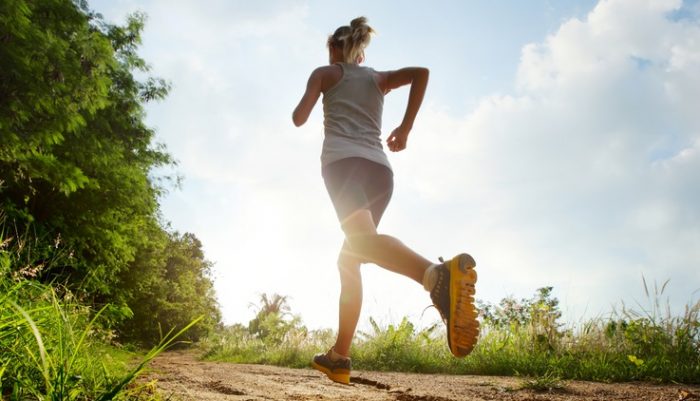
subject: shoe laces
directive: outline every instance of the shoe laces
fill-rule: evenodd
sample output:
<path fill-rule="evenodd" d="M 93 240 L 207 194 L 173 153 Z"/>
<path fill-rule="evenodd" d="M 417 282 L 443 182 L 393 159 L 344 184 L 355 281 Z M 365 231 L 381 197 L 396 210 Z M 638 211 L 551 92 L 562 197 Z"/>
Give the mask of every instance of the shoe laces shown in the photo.
<path fill-rule="evenodd" d="M 443 322 L 447 323 L 447 319 L 439 307 L 433 303 L 425 308 L 422 313 L 421 317 L 425 311 L 431 307 L 434 307 L 439 313 Z M 434 291 L 436 292 L 436 299 L 440 300 L 441 296 L 439 282 L 438 280 L 438 282 L 433 290 Z M 442 265 L 443 264 L 446 263 L 445 262 L 442 256 L 439 256 L 438 259 Z M 431 290 L 431 301 L 432 299 L 432 292 Z"/>

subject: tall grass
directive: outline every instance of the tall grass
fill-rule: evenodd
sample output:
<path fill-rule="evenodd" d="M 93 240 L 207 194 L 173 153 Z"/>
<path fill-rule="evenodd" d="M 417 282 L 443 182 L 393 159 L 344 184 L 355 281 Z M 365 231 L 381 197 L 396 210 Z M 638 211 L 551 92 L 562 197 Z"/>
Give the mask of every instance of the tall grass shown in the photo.
<path fill-rule="evenodd" d="M 177 333 L 169 332 L 159 345 L 142 357 L 140 362 L 127 365 L 115 361 L 113 348 L 108 345 L 112 334 L 108 327 L 99 324 L 104 308 L 97 310 L 80 302 L 66 289 L 58 285 L 45 285 L 32 280 L 32 276 L 42 268 L 42 263 L 36 259 L 51 260 L 51 251 L 43 250 L 39 257 L 29 246 L 33 241 L 29 235 L 8 235 L 7 228 L 0 219 L 0 398 L 12 400 L 49 400 L 56 401 L 69 400 L 158 399 L 157 395 L 151 394 L 145 397 L 138 387 L 131 384 L 144 369 L 149 361 L 173 343 L 176 338 L 196 322 L 192 323 Z"/>
<path fill-rule="evenodd" d="M 268 364 L 298 368 L 307 366 L 312 357 L 321 350 L 328 349 L 335 339 L 335 335 L 330 329 L 326 330 L 309 331 L 302 327 L 290 327 L 278 341 L 268 338 L 263 338 L 253 335 L 244 327 L 240 325 L 233 325 L 213 334 L 201 341 L 198 345 L 204 352 L 203 358 L 210 360 L 225 361 L 239 363 Z"/>
<path fill-rule="evenodd" d="M 559 323 L 558 301 L 551 297 L 551 288 L 540 289 L 532 298 L 518 301 L 508 297 L 498 305 L 481 305 L 481 332 L 479 341 L 473 352 L 463 360 L 452 357 L 446 346 L 444 326 L 440 324 L 424 329 L 417 329 L 406 317 L 398 324 L 380 325 L 370 318 L 371 331 L 359 333 L 352 347 L 353 366 L 357 369 L 459 374 L 514 375 L 604 381 L 647 380 L 657 382 L 700 383 L 700 302 L 688 305 L 680 316 L 673 316 L 668 308 L 662 308 L 659 301 L 664 289 L 650 291 L 644 282 L 652 306 L 635 310 L 625 307 L 608 318 L 592 319 L 577 327 L 567 327 Z M 289 366 L 307 366 L 313 353 L 327 350 L 334 340 L 333 332 L 325 331 L 319 338 L 313 333 L 305 333 L 302 325 L 289 329 L 289 337 L 274 343 L 252 335 L 241 325 L 233 332 L 220 333 L 216 339 L 203 344 L 207 358 L 251 363 L 265 363 Z"/>

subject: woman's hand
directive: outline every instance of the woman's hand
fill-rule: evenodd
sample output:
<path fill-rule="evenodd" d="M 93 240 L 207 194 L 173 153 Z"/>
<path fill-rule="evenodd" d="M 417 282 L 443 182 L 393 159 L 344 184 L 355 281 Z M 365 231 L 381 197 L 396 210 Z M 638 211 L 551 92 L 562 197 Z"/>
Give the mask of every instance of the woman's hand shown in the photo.
<path fill-rule="evenodd" d="M 381 73 L 381 77 L 380 86 L 386 93 L 390 90 L 409 84 L 411 85 L 407 107 L 401 125 L 393 131 L 387 139 L 387 144 L 390 151 L 397 152 L 405 149 L 408 135 L 413 125 L 415 119 L 424 97 L 429 77 L 429 69 L 420 67 L 407 67 L 399 70 L 386 72 Z"/>
<path fill-rule="evenodd" d="M 405 149 L 410 128 L 401 125 L 392 131 L 390 135 L 387 139 L 387 145 L 390 151 L 397 152 Z"/>

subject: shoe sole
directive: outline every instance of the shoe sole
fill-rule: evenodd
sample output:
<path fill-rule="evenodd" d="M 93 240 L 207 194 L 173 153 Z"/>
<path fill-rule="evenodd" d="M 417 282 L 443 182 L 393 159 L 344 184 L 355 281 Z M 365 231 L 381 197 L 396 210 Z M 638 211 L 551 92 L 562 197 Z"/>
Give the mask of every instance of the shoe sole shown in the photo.
<path fill-rule="evenodd" d="M 450 277 L 450 313 L 449 342 L 450 351 L 457 357 L 464 357 L 472 351 L 477 341 L 479 333 L 479 324 L 477 320 L 477 314 L 474 305 L 475 284 L 477 280 L 477 275 L 474 269 L 476 264 L 473 258 L 467 254 L 456 255 L 449 263 Z"/>
<path fill-rule="evenodd" d="M 311 366 L 315 369 L 327 375 L 328 378 L 335 382 L 347 385 L 351 384 L 350 383 L 350 371 L 343 369 L 339 369 L 339 371 L 334 372 L 327 368 L 319 364 L 312 360 Z"/>

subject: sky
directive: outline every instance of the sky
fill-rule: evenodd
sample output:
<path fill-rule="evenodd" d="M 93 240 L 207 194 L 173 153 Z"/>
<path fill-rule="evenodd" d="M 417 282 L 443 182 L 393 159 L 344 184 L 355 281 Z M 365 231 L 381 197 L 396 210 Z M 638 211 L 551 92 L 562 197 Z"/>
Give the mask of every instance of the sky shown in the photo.
<path fill-rule="evenodd" d="M 161 201 L 163 216 L 179 232 L 193 232 L 202 242 L 206 257 L 214 263 L 213 278 L 225 324 L 247 323 L 256 313 L 252 306 L 263 292 L 288 295 L 291 308 L 309 328 L 336 328 L 339 278 L 335 262 L 343 237 L 320 175 L 320 152 L 323 134 L 320 102 L 303 128 L 294 127 L 290 118 L 312 69 L 327 63 L 326 39 L 336 28 L 363 14 L 377 31 L 366 51 L 366 64 L 380 71 L 415 65 L 431 69 L 429 88 L 405 151 L 389 155 L 395 174 L 395 193 L 378 231 L 395 236 L 432 261 L 467 251 L 477 260 L 477 298 L 494 304 L 504 297 L 527 298 L 540 287 L 553 286 L 567 322 L 573 325 L 621 310 L 622 303 L 639 312 L 652 306 L 642 282 L 660 287 L 669 280 L 659 299 L 676 313 L 700 298 L 700 42 L 700 2 L 696 0 L 506 1 L 452 1 L 418 2 L 297 0 L 258 1 L 92 0 L 91 7 L 112 23 L 123 23 L 127 15 L 140 10 L 148 16 L 139 53 L 151 65 L 151 74 L 168 80 L 173 87 L 166 100 L 146 105 L 146 120 L 179 163 L 175 170 L 185 178 L 181 188 L 172 190 Z M 373 265 L 363 265 L 364 304 L 359 326 L 365 327 L 370 316 L 387 325 L 406 316 L 421 327 L 440 320 L 425 291 L 417 283 Z M 404 87 L 385 97 L 384 136 L 400 123 L 409 91 Z"/>

